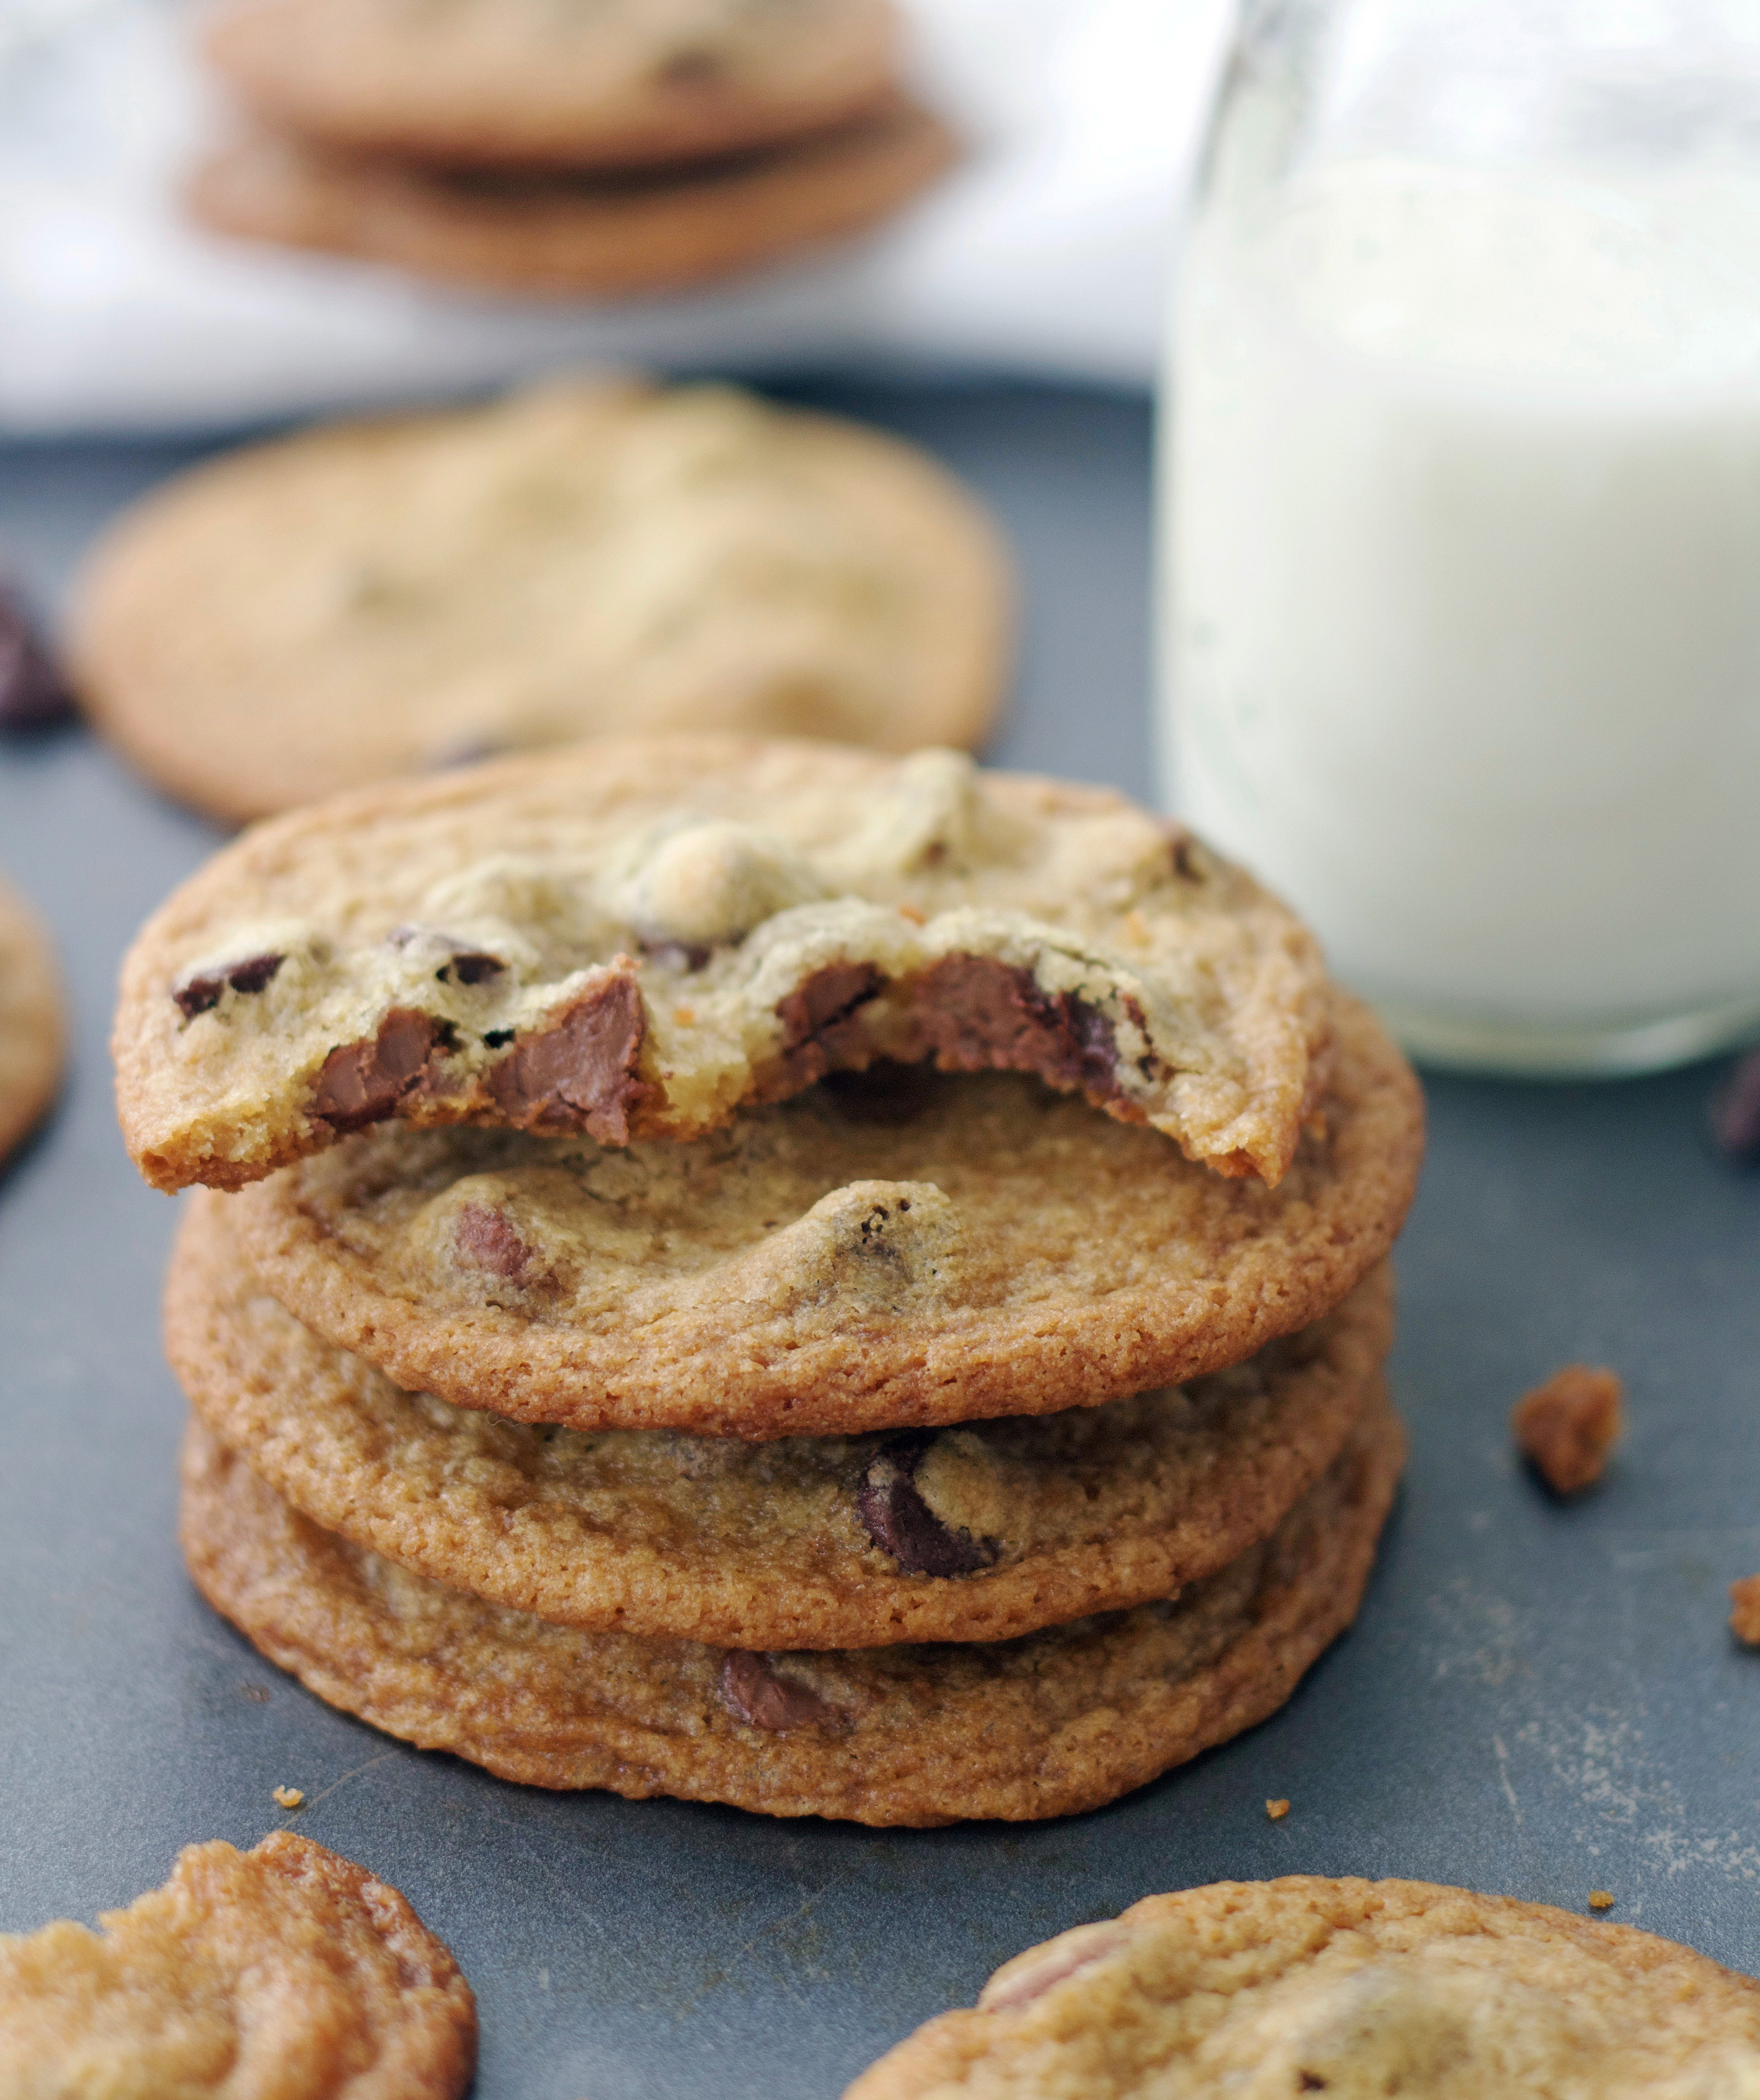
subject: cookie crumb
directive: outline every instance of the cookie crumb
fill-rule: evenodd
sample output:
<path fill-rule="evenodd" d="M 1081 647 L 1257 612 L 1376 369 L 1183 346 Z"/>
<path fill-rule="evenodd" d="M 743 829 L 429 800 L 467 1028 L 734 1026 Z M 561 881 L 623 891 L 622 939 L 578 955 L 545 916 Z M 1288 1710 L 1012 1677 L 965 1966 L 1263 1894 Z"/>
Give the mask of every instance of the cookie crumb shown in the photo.
<path fill-rule="evenodd" d="M 280 1807 L 287 1810 L 297 1810 L 304 1804 L 305 1796 L 302 1789 L 278 1785 L 272 1790 L 273 1798 Z"/>
<path fill-rule="evenodd" d="M 1732 1608 L 1729 1624 L 1736 1639 L 1749 1645 L 1760 1647 L 1760 1573 L 1741 1578 L 1731 1585 L 1729 1593 Z"/>
<path fill-rule="evenodd" d="M 1290 1813 L 1291 1803 L 1287 1798 L 1266 1799 L 1265 1811 L 1268 1819 L 1273 1821 L 1281 1820 Z"/>
<path fill-rule="evenodd" d="M 1577 1493 L 1600 1478 L 1607 1457 L 1622 1433 L 1622 1381 L 1612 1370 L 1577 1364 L 1564 1366 L 1545 1383 L 1526 1395 L 1511 1413 L 1511 1430 L 1518 1448 L 1555 1493 L 1562 1496 Z"/>
<path fill-rule="evenodd" d="M 1589 1894 L 1587 1900 L 1590 1909 L 1599 1912 L 1604 1912 L 1614 1907 L 1616 1898 L 1612 1893 L 1604 1890 L 1593 1890 Z"/>

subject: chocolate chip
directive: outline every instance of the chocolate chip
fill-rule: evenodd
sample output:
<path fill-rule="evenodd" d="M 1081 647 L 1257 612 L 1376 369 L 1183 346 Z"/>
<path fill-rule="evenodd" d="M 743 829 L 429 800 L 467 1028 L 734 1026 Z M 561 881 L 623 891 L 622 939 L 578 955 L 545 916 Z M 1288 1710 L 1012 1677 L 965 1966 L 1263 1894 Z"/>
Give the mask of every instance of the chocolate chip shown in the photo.
<path fill-rule="evenodd" d="M 492 1030 L 484 1032 L 482 1039 L 486 1046 L 492 1048 L 503 1048 L 514 1040 L 515 1030 L 509 1028 Z"/>
<path fill-rule="evenodd" d="M 884 981 L 881 972 L 872 963 L 842 963 L 828 965 L 813 973 L 777 1003 L 776 1013 L 783 1024 L 785 1047 L 793 1050 L 837 1026 L 876 995 Z"/>
<path fill-rule="evenodd" d="M 448 960 L 434 973 L 437 982 L 453 981 L 473 986 L 503 973 L 507 966 L 501 959 L 435 929 L 412 922 L 399 925 L 386 937 L 386 945 L 401 950 L 418 944 L 452 950 Z"/>
<path fill-rule="evenodd" d="M 911 981 L 914 1023 L 943 1070 L 1012 1070 L 1034 1073 L 1056 1088 L 1082 1090 L 1093 1098 L 1111 1102 L 1122 1097 L 1116 1076 L 1117 1055 L 1112 1024 L 1100 1010 L 1071 993 L 1047 994 L 1039 988 L 1030 970 L 980 956 L 950 956 L 933 964 Z"/>
<path fill-rule="evenodd" d="M 1131 1939 L 1131 1930 L 1122 1920 L 1114 1919 L 1074 1929 L 1043 1947 L 1017 1958 L 985 1986 L 978 2001 L 983 2011 L 1014 2010 L 1038 2000 L 1057 1985 L 1119 1951 Z"/>
<path fill-rule="evenodd" d="M 644 954 L 664 966 L 695 973 L 706 967 L 714 951 L 711 946 L 673 940 L 641 942 Z"/>
<path fill-rule="evenodd" d="M 1172 872 L 1181 880 L 1190 882 L 1202 882 L 1206 878 L 1206 872 L 1200 858 L 1197 840 L 1184 826 L 1170 821 L 1162 827 L 1167 841 Z"/>
<path fill-rule="evenodd" d="M 999 1551 L 995 1541 L 973 1538 L 968 1529 L 952 1529 L 935 1515 L 915 1485 L 914 1474 L 934 1440 L 933 1432 L 912 1432 L 890 1440 L 869 1463 L 857 1489 L 856 1501 L 858 1517 L 875 1544 L 893 1556 L 905 1572 L 946 1578 L 968 1574 L 994 1564 Z"/>
<path fill-rule="evenodd" d="M 886 981 L 880 969 L 870 962 L 830 964 L 812 973 L 778 1002 L 775 1011 L 783 1026 L 783 1067 L 792 1086 L 809 1084 L 842 1062 L 860 1062 L 859 1026 L 850 1026 L 859 1009 L 877 995 Z"/>
<path fill-rule="evenodd" d="M 809 1688 L 777 1674 L 767 1654 L 734 1650 L 726 1653 L 720 1674 L 718 1688 L 723 1704 L 738 1721 L 768 1732 L 785 1732 L 798 1727 L 830 1722 L 837 1718 L 837 1710 Z"/>
<path fill-rule="evenodd" d="M 437 1053 L 457 1046 L 455 1035 L 446 1024 L 415 1009 L 394 1008 L 383 1017 L 375 1038 L 337 1047 L 329 1053 L 320 1071 L 308 1110 L 314 1118 L 328 1123 L 339 1133 L 357 1130 L 394 1114 L 399 1104 L 428 1076 Z"/>
<path fill-rule="evenodd" d="M 507 1121 L 517 1128 L 584 1132 L 603 1144 L 623 1144 L 629 1140 L 629 1114 L 649 1090 L 633 1074 L 645 1033 L 646 1012 L 639 989 L 630 977 L 615 974 L 588 991 L 543 1031 L 527 1036 L 487 1074 L 487 1090 Z"/>
<path fill-rule="evenodd" d="M 1737 1061 L 1709 1105 L 1709 1123 L 1714 1142 L 1726 1158 L 1740 1163 L 1760 1162 L 1760 1049 L 1755 1049 Z"/>
<path fill-rule="evenodd" d="M 675 51 L 663 61 L 657 70 L 658 77 L 668 86 L 704 86 L 720 80 L 725 72 L 725 63 L 720 53 L 704 46 L 686 46 Z"/>
<path fill-rule="evenodd" d="M 245 995 L 261 993 L 271 982 L 285 959 L 280 953 L 262 953 L 185 980 L 173 988 L 172 999 L 187 1020 L 216 1007 L 227 988 Z"/>
<path fill-rule="evenodd" d="M 40 730 L 70 717 L 75 710 L 72 693 L 54 660 L 39 638 L 15 593 L 0 585 L 0 730 L 9 733 Z"/>
<path fill-rule="evenodd" d="M 470 1265 L 514 1282 L 523 1281 L 534 1261 L 534 1253 L 503 1212 L 484 1204 L 468 1203 L 461 1207 L 455 1224 L 454 1240 L 460 1258 Z"/>

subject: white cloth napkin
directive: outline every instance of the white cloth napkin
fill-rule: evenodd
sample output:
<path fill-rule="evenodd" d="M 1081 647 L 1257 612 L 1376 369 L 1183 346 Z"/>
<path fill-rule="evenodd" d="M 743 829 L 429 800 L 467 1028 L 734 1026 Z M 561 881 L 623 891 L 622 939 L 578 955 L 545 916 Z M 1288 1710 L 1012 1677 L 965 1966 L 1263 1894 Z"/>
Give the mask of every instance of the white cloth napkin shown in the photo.
<path fill-rule="evenodd" d="M 846 251 L 705 293 L 614 306 L 510 302 L 438 292 L 375 267 L 289 254 L 210 237 L 180 223 L 174 196 L 178 172 L 226 121 L 218 97 L 192 64 L 177 0 L 0 0 L 0 434 L 198 430 L 351 405 L 443 394 L 576 361 L 753 373 L 831 364 L 997 371 L 1142 386 L 1152 378 L 1178 210 L 1227 33 L 1229 0 L 910 0 L 913 65 L 920 90 L 958 126 L 971 149 L 964 165 L 894 223 Z"/>

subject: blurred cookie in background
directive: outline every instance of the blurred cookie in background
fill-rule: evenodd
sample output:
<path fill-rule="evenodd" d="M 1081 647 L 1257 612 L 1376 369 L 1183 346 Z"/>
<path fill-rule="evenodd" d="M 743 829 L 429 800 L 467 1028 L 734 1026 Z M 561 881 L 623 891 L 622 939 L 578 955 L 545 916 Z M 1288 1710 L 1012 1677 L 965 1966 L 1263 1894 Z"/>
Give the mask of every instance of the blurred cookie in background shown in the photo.
<path fill-rule="evenodd" d="M 209 21 L 205 50 L 256 129 L 196 171 L 187 199 L 196 219 L 227 235 L 376 260 L 444 282 L 514 293 L 612 298 L 673 290 L 759 267 L 858 233 L 893 214 L 958 157 L 952 135 L 898 92 L 896 20 L 888 0 L 603 0 L 591 7 L 514 0 L 244 0 Z"/>
<path fill-rule="evenodd" d="M 16 892 L 0 880 L 0 1162 L 42 1118 L 57 1091 L 65 1056 L 66 1027 L 62 993 L 46 932 L 34 911 Z"/>
<path fill-rule="evenodd" d="M 282 134 L 258 133 L 218 153 L 197 170 L 186 192 L 192 214 L 210 229 L 236 236 L 386 262 L 439 282 L 509 293 L 615 298 L 672 291 L 739 273 L 858 232 L 889 215 L 953 163 L 957 148 L 941 122 L 898 98 L 852 124 L 798 143 L 665 169 L 617 173 L 484 170 L 339 154 Z"/>
<path fill-rule="evenodd" d="M 499 752 L 613 734 L 708 728 L 833 737 L 902 752 L 926 743 L 976 744 L 994 718 L 1009 661 L 1012 614 L 1010 567 L 995 526 L 959 483 L 912 446 L 844 421 L 773 406 L 728 387 L 600 382 L 546 384 L 479 408 L 329 426 L 208 462 L 146 497 L 100 541 L 77 589 L 70 646 L 73 673 L 96 723 L 170 793 L 227 821 L 245 820 L 355 787 Z"/>
<path fill-rule="evenodd" d="M 600 0 L 600 5 L 559 5 L 551 0 L 245 0 L 213 14 L 203 39 L 207 56 L 245 107 L 264 124 L 338 148 L 454 163 L 582 168 L 640 167 L 765 145 L 831 126 L 867 110 L 893 87 L 897 24 L 889 0 Z"/>

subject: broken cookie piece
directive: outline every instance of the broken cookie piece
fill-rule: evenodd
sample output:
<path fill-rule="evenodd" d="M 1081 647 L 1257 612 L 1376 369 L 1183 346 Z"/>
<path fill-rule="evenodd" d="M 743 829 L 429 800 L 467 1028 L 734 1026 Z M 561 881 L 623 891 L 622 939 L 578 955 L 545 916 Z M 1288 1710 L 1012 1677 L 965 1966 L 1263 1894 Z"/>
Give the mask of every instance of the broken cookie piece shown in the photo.
<path fill-rule="evenodd" d="M 1026 1073 L 1126 1122 L 1146 1123 L 1215 1171 L 1277 1183 L 1317 1119 L 1331 1054 L 1329 1011 L 1319 951 L 1303 927 L 1243 873 L 1116 794 L 977 770 L 962 754 L 929 750 L 898 761 L 835 747 L 703 738 L 602 745 L 373 792 L 267 824 L 218 855 L 150 921 L 127 960 L 115 1035 L 121 1118 L 135 1159 L 154 1185 L 240 1187 L 377 1120 L 485 1123 L 615 1143 L 708 1134 L 745 1109 L 876 1062 Z"/>
<path fill-rule="evenodd" d="M 1552 1491 L 1561 1496 L 1575 1495 L 1599 1479 L 1608 1456 L 1622 1433 L 1622 1382 L 1612 1370 L 1574 1363 L 1563 1368 L 1543 1385 L 1526 1395 L 1512 1412 L 1511 1427 L 1516 1445 Z"/>
<path fill-rule="evenodd" d="M 1730 1586 L 1731 1613 L 1729 1626 L 1737 1639 L 1749 1646 L 1760 1647 L 1760 1573 L 1737 1580 Z"/>
<path fill-rule="evenodd" d="M 0 1936 L 0 2083 L 9 2095 L 223 2095 L 223 2100 L 454 2100 L 470 2085 L 477 2053 L 474 1999 L 451 1955 L 397 1891 L 321 1845 L 281 1830 L 242 1855 L 222 1841 L 189 1846 L 181 1853 L 166 1885 L 100 1918 L 99 1932 L 63 1920 L 28 1935 Z M 276 1788 L 276 1800 L 292 1809 L 304 1798 L 294 1789 Z"/>

